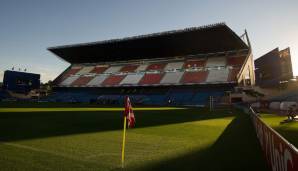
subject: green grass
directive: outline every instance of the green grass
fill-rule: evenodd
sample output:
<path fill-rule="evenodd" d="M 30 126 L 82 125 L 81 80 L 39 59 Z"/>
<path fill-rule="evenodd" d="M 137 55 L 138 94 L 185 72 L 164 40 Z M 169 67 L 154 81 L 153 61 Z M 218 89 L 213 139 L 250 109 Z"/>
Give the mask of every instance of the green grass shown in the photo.
<path fill-rule="evenodd" d="M 62 107 L 56 108 L 58 107 L 44 108 L 34 108 L 29 107 L 25 108 L 0 108 L 0 113 L 7 112 L 7 113 L 10 112 L 68 112 L 76 110 L 75 111 L 75 112 L 82 111 L 86 112 L 95 111 L 105 112 L 114 111 L 123 111 L 124 109 L 125 108 L 113 107 L 115 108 L 107 107 L 100 107 L 102 108 L 94 107 L 78 107 L 74 109 L 74 108 L 67 107 L 63 108 Z M 137 107 L 139 108 L 134 108 L 135 111 L 153 111 L 172 110 L 180 110 L 185 108 L 164 107 Z"/>
<path fill-rule="evenodd" d="M 136 108 L 135 112 L 136 118 L 136 128 L 128 130 L 127 135 L 125 170 L 268 170 L 264 160 L 253 128 L 248 116 L 238 111 L 221 110 L 212 112 L 203 109 L 159 108 Z M 121 170 L 120 165 L 122 133 L 122 115 L 121 108 L 56 108 L 2 108 L 0 114 L 0 170 Z"/>
<path fill-rule="evenodd" d="M 281 116 L 270 114 L 263 114 L 262 113 L 261 118 L 266 124 L 270 126 L 279 133 L 286 139 L 296 147 L 298 147 L 298 122 L 280 123 L 283 121 L 288 118 L 285 116 Z"/>

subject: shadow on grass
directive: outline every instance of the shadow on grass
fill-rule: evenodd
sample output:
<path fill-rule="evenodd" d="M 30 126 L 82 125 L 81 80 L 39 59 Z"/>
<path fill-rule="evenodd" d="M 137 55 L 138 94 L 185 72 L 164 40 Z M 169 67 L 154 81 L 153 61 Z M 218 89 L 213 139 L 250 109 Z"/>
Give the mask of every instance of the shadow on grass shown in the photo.
<path fill-rule="evenodd" d="M 144 166 L 142 168 L 132 169 L 133 170 L 151 171 L 168 170 L 206 170 L 211 171 L 216 170 L 248 170 L 246 171 L 257 170 L 264 171 L 269 170 L 263 157 L 260 146 L 253 128 L 248 116 L 244 114 L 240 114 L 229 124 L 222 134 L 215 143 L 211 146 L 202 150 L 194 151 L 185 155 L 172 159 Z"/>
<path fill-rule="evenodd" d="M 282 127 L 274 127 L 274 131 L 275 130 L 281 135 L 289 142 L 295 146 L 297 149 L 298 147 L 298 130 L 284 128 Z"/>
<path fill-rule="evenodd" d="M 123 113 L 118 111 L 114 112 L 41 112 L 19 113 L 0 113 L 0 141 L 10 141 L 57 136 L 75 134 L 87 133 L 122 129 Z M 216 111 L 211 113 L 207 110 L 194 108 L 194 109 L 175 110 L 155 111 L 135 111 L 136 119 L 136 128 L 155 126 L 162 125 L 179 123 L 192 121 L 203 120 L 233 116 L 233 114 L 227 110 Z"/>
<path fill-rule="evenodd" d="M 0 102 L 0 107 L 7 108 L 46 108 L 69 107 L 75 107 L 73 108 L 80 107 L 123 107 L 123 105 L 106 106 L 95 104 L 86 103 L 82 103 L 58 102 L 21 102 L 23 101 L 17 102 L 13 101 L 11 102 Z"/>

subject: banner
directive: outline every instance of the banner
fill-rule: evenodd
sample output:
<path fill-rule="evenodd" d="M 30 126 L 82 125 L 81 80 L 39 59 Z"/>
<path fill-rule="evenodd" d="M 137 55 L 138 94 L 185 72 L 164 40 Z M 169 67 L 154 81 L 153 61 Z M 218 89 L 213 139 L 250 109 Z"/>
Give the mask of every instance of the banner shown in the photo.
<path fill-rule="evenodd" d="M 260 143 L 265 157 L 272 171 L 298 171 L 298 151 L 297 149 L 274 130 L 270 127 L 265 124 L 254 112 L 251 108 L 251 112 L 252 111 L 250 115 L 253 123 Z"/>

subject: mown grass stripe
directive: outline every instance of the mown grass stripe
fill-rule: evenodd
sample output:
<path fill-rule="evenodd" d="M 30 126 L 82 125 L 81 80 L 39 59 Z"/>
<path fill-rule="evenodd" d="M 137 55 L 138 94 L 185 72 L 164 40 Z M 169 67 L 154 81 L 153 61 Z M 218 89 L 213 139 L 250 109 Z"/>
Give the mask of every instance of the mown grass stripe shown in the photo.
<path fill-rule="evenodd" d="M 0 108 L 0 113 L 7 112 L 60 112 L 77 111 L 104 111 L 122 111 L 125 109 L 123 108 Z M 173 110 L 177 110 L 186 109 L 184 108 L 165 107 L 157 107 L 153 108 L 133 108 L 133 110 L 140 111 L 156 111 Z"/>

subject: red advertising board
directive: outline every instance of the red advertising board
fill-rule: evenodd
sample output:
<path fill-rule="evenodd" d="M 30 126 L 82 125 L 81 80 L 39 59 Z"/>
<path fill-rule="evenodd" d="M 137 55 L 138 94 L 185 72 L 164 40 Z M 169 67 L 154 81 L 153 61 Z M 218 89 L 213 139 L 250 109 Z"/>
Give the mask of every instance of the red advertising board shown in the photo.
<path fill-rule="evenodd" d="M 272 171 L 298 171 L 298 151 L 297 149 L 274 130 L 270 127 L 268 126 L 252 111 L 251 116 L 252 121 L 254 125 L 257 135 L 258 138 L 267 161 Z"/>

